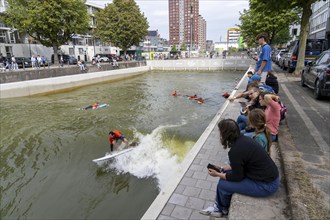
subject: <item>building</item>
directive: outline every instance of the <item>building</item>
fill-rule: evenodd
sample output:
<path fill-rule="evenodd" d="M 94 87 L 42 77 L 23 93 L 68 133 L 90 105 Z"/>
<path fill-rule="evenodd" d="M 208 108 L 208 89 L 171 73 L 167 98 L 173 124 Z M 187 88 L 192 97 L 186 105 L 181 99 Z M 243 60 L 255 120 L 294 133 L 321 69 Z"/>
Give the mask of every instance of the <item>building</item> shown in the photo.
<path fill-rule="evenodd" d="M 171 45 L 175 45 L 179 48 L 181 44 L 185 43 L 189 49 L 193 50 L 197 48 L 199 36 L 198 37 L 199 14 L 199 0 L 169 0 L 169 41 Z"/>
<path fill-rule="evenodd" d="M 149 52 L 159 52 L 168 51 L 169 49 L 168 41 L 165 39 L 160 37 L 158 30 L 149 30 L 144 42 L 139 46 L 142 46 L 142 51 Z"/>
<path fill-rule="evenodd" d="M 309 39 L 328 39 L 328 42 L 330 42 L 330 0 L 325 0 L 323 1 L 319 1 L 312 4 L 312 14 L 310 18 L 310 26 Z"/>
<path fill-rule="evenodd" d="M 227 31 L 227 42 L 230 43 L 237 43 L 239 42 L 240 34 L 240 29 L 238 28 L 229 28 Z"/>
<path fill-rule="evenodd" d="M 87 61 L 91 61 L 92 57 L 96 54 L 115 54 L 119 55 L 120 49 L 116 47 L 111 46 L 111 44 L 106 44 L 97 39 L 92 36 L 93 29 L 95 28 L 95 13 L 105 7 L 94 4 L 88 1 L 86 2 L 87 8 L 87 12 L 90 17 L 90 21 L 89 34 L 83 35 L 76 35 L 72 37 L 71 41 L 67 42 L 65 45 L 61 45 L 59 49 L 59 53 L 65 54 L 72 55 L 79 59 Z M 38 55 L 47 57 L 49 61 L 53 52 L 53 48 L 43 46 L 37 41 L 25 33 L 19 33 L 19 31 L 13 27 L 8 27 L 0 21 L 0 55 L 8 57 L 14 55 L 17 57 L 30 57 L 33 55 Z M 6 0 L 0 0 L 0 13 L 3 13 L 6 9 L 7 4 Z"/>
<path fill-rule="evenodd" d="M 206 21 L 200 14 L 199 16 L 199 23 L 198 36 L 199 36 L 198 40 L 198 44 L 199 50 L 204 52 L 205 51 L 206 51 Z"/>
<path fill-rule="evenodd" d="M 213 40 L 206 40 L 206 51 L 208 52 L 210 52 L 214 51 L 214 47 Z"/>

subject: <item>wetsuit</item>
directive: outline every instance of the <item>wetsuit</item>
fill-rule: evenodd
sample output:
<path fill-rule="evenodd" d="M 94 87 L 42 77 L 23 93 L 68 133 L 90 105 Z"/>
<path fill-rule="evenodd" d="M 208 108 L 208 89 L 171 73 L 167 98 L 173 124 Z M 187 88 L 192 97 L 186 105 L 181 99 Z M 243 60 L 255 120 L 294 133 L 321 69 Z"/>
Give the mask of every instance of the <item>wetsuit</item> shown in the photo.
<path fill-rule="evenodd" d="M 121 140 L 124 141 L 125 137 L 122 135 L 120 131 L 116 130 L 112 131 L 113 135 L 110 135 L 111 133 L 109 135 L 109 140 L 111 151 L 112 153 L 113 149 L 113 145 L 114 141 L 117 142 L 117 140 Z"/>

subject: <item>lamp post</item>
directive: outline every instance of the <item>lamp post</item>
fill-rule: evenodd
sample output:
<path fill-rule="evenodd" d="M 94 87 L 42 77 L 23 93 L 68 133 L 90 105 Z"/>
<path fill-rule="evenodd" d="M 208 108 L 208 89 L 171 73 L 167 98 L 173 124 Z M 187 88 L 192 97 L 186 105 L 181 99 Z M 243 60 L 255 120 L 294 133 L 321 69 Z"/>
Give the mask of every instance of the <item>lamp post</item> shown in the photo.
<path fill-rule="evenodd" d="M 189 49 L 190 47 L 189 52 L 189 57 L 191 57 L 191 54 L 193 42 L 192 43 L 193 39 L 193 16 L 194 18 L 193 14 L 194 10 L 193 11 L 194 3 L 193 1 L 195 0 L 191 0 L 190 11 L 191 20 L 190 23 L 190 44 Z"/>

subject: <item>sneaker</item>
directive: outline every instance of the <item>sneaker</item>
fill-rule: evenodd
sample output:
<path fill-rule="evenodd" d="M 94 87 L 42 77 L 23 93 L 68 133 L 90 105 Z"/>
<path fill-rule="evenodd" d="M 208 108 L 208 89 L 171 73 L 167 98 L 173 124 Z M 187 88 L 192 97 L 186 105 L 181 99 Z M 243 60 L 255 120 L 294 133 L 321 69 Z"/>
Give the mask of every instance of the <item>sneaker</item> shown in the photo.
<path fill-rule="evenodd" d="M 200 211 L 200 215 L 201 214 L 214 217 L 219 217 L 217 216 L 221 217 L 221 213 L 218 208 L 216 204 L 214 203 L 213 205 L 205 209 Z"/>
<path fill-rule="evenodd" d="M 228 208 L 223 208 L 222 210 L 222 214 L 226 216 L 227 216 L 229 212 Z"/>

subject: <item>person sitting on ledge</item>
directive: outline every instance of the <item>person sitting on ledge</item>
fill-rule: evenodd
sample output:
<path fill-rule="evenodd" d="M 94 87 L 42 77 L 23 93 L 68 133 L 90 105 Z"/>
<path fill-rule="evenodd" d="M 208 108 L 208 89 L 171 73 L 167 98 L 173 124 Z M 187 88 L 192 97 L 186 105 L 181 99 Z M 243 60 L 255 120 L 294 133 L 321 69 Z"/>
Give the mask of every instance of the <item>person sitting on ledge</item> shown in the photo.
<path fill-rule="evenodd" d="M 221 143 L 225 149 L 229 148 L 228 156 L 229 158 L 230 164 L 223 167 L 214 166 L 221 172 L 219 172 L 213 169 L 208 169 L 208 174 L 213 177 L 218 177 L 219 179 L 217 187 L 215 203 L 211 206 L 199 212 L 202 214 L 218 218 L 228 214 L 230 204 L 232 195 L 236 193 L 254 197 L 264 197 L 272 195 L 279 189 L 280 183 L 279 172 L 277 166 L 265 150 L 263 150 L 257 142 L 250 138 L 240 134 L 240 130 L 236 122 L 231 119 L 223 119 L 217 124 L 220 132 L 220 139 Z"/>

